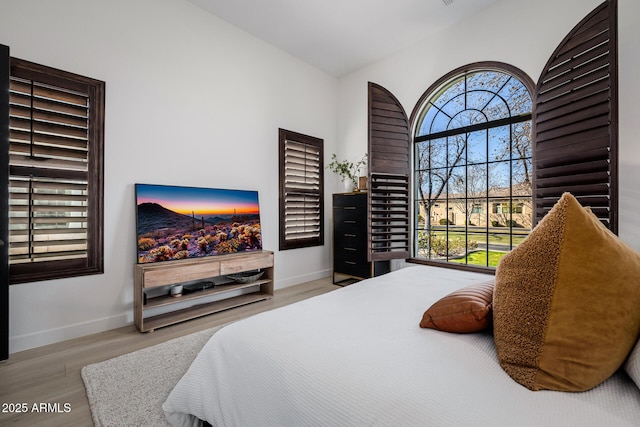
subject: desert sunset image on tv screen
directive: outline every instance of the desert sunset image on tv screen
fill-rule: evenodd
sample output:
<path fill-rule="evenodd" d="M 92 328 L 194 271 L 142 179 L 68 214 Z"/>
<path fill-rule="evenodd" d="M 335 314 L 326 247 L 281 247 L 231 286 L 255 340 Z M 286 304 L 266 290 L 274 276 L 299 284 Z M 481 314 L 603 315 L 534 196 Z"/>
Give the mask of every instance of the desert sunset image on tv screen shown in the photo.
<path fill-rule="evenodd" d="M 137 253 L 138 263 L 146 263 L 260 250 L 262 246 L 258 191 L 252 191 L 141 184 L 136 184 L 137 224 Z"/>

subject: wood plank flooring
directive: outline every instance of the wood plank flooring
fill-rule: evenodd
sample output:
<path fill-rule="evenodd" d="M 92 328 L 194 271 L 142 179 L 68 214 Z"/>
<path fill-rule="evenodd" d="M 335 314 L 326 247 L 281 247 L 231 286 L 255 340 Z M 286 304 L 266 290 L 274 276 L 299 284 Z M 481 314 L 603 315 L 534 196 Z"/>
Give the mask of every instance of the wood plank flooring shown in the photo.
<path fill-rule="evenodd" d="M 40 426 L 44 427 L 71 426 L 92 426 L 93 424 L 80 371 L 83 366 L 98 362 L 185 335 L 328 292 L 339 288 L 326 278 L 278 290 L 272 299 L 256 303 L 160 329 L 149 333 L 140 333 L 133 325 L 12 354 L 7 362 L 0 363 L 0 426 Z M 16 413 L 23 408 L 26 413 Z"/>

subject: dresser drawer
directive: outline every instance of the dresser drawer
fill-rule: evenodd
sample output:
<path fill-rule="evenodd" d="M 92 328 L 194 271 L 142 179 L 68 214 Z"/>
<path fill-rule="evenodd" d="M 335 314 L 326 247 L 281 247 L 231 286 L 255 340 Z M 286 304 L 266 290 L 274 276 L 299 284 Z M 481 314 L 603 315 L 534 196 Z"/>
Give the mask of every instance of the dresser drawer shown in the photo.
<path fill-rule="evenodd" d="M 347 260 L 355 262 L 366 263 L 367 259 L 366 253 L 363 248 L 351 247 L 347 246 L 341 247 L 336 246 L 334 250 L 334 258 L 336 259 Z"/>
<path fill-rule="evenodd" d="M 333 223 L 333 232 L 334 238 L 338 238 L 343 237 L 360 240 L 367 240 L 367 227 L 362 222 L 358 223 L 358 222 L 355 223 L 347 221 L 338 221 Z"/>
<path fill-rule="evenodd" d="M 334 246 L 336 253 L 342 252 L 344 248 L 354 248 L 363 251 L 366 249 L 367 241 L 366 234 L 363 229 L 362 231 L 351 230 L 349 231 L 346 230 L 342 231 L 336 231 L 334 234 Z"/>
<path fill-rule="evenodd" d="M 366 222 L 366 211 L 352 207 L 341 207 L 335 208 L 334 206 L 333 216 L 334 214 L 334 221 L 351 221 Z"/>
<path fill-rule="evenodd" d="M 348 259 L 335 258 L 334 261 L 334 273 L 336 273 L 354 276 L 362 278 L 370 277 L 370 264 L 366 262 L 358 262 Z"/>
<path fill-rule="evenodd" d="M 350 193 L 348 194 L 334 194 L 333 201 L 333 206 L 342 208 L 343 207 L 353 207 L 361 209 L 366 211 L 367 196 L 366 193 Z"/>

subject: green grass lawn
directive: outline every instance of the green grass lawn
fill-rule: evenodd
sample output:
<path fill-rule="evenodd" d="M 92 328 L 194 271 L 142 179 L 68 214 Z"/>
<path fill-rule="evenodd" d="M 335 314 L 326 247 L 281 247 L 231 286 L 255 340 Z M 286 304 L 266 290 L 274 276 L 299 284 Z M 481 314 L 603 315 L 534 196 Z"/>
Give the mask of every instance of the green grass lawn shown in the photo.
<path fill-rule="evenodd" d="M 481 251 L 476 251 L 469 254 L 463 258 L 450 260 L 451 262 L 466 263 L 472 265 L 487 266 L 487 253 L 489 257 L 488 266 L 493 267 L 497 267 L 499 260 L 507 253 L 503 252 L 489 251 L 479 250 Z"/>

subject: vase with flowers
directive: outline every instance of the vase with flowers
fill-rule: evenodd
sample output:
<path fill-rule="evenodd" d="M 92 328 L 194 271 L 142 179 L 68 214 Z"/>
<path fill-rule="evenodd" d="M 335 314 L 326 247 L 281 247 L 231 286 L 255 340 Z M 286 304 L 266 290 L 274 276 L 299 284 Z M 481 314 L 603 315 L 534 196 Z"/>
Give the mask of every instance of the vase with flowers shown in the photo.
<path fill-rule="evenodd" d="M 327 168 L 341 177 L 341 181 L 345 184 L 347 191 L 359 191 L 360 186 L 359 185 L 360 169 L 367 164 L 367 153 L 360 160 L 355 163 L 347 160 L 339 161 L 335 153 L 333 153 L 329 164 Z"/>

